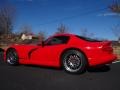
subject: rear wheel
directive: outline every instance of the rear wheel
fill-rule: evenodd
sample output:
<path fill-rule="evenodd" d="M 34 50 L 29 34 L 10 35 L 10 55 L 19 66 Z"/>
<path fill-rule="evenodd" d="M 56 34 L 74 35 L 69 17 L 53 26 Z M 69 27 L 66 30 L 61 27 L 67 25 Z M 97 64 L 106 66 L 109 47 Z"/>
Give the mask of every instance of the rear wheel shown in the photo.
<path fill-rule="evenodd" d="M 18 65 L 18 57 L 17 53 L 15 49 L 11 49 L 7 51 L 6 56 L 6 62 L 10 65 Z"/>
<path fill-rule="evenodd" d="M 68 50 L 68 51 L 64 53 L 62 59 L 62 63 L 63 67 L 65 70 L 66 71 L 70 73 L 76 74 L 77 73 L 81 73 L 85 71 L 86 69 L 87 62 L 85 56 L 83 55 L 84 54 L 77 50 Z"/>

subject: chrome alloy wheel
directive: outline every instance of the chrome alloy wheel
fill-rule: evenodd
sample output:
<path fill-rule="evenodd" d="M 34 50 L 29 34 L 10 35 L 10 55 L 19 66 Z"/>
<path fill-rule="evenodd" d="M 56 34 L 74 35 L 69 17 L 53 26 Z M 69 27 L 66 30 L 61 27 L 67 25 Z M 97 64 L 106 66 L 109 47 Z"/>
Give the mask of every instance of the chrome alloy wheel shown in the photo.
<path fill-rule="evenodd" d="M 18 63 L 18 59 L 15 52 L 11 51 L 7 53 L 7 55 L 6 60 L 8 64 L 13 65 L 17 64 Z"/>
<path fill-rule="evenodd" d="M 72 54 L 68 55 L 65 59 L 65 63 L 64 61 L 65 65 L 64 63 L 66 70 L 67 70 L 71 72 L 75 72 L 79 70 L 81 67 L 82 63 L 81 62 L 81 58 L 76 54 Z"/>

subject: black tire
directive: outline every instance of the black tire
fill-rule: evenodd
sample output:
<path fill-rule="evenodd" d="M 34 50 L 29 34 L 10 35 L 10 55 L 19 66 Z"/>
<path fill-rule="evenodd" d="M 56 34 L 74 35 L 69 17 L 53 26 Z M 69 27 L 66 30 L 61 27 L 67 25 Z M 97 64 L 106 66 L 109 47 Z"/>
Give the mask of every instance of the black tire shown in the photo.
<path fill-rule="evenodd" d="M 12 66 L 17 65 L 19 64 L 19 63 L 18 59 L 19 61 L 18 55 L 15 49 L 11 49 L 7 51 L 6 56 L 6 62 L 10 65 L 14 65 Z"/>
<path fill-rule="evenodd" d="M 65 52 L 62 57 L 62 65 L 65 71 L 73 74 L 79 74 L 85 72 L 87 67 L 86 68 L 87 64 L 87 61 L 84 55 L 82 55 L 84 54 L 77 50 L 69 50 Z"/>
<path fill-rule="evenodd" d="M 3 61 L 4 57 L 4 50 L 0 48 L 0 60 Z"/>

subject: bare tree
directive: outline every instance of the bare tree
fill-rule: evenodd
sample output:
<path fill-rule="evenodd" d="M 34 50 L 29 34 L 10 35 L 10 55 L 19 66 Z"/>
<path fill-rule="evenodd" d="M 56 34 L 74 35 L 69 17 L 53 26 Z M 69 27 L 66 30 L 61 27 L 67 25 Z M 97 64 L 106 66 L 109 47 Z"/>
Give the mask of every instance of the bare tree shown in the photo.
<path fill-rule="evenodd" d="M 113 32 L 118 39 L 119 43 L 120 41 L 120 24 L 117 25 L 112 28 L 112 30 Z"/>
<path fill-rule="evenodd" d="M 4 35 L 2 34 L 6 35 L 11 34 L 13 29 L 13 23 L 15 16 L 15 7 L 11 6 L 7 6 L 0 8 L 0 35 Z"/>
<path fill-rule="evenodd" d="M 117 14 L 119 14 L 120 17 L 120 2 L 119 4 L 117 0 L 113 1 L 115 2 L 110 6 L 111 11 Z M 112 26 L 112 30 L 115 35 L 118 39 L 118 42 L 120 42 L 120 24 L 115 25 L 113 28 Z"/>
<path fill-rule="evenodd" d="M 110 6 L 110 10 L 115 13 L 120 14 L 120 3 L 118 3 L 117 1 L 115 2 Z"/>
<path fill-rule="evenodd" d="M 88 32 L 87 29 L 80 29 L 81 34 L 79 35 L 87 37 Z"/>
<path fill-rule="evenodd" d="M 57 29 L 56 35 L 57 34 L 69 33 L 68 32 L 68 28 L 63 24 L 61 24 Z"/>
<path fill-rule="evenodd" d="M 46 38 L 46 33 L 42 31 L 41 30 L 38 34 L 39 44 L 41 44 Z"/>
<path fill-rule="evenodd" d="M 22 34 L 31 34 L 32 32 L 32 27 L 29 25 L 24 25 L 22 26 L 21 26 L 19 31 L 21 35 Z"/>
<path fill-rule="evenodd" d="M 89 37 L 93 38 L 94 37 L 94 33 L 89 33 L 87 29 L 86 28 L 84 29 L 80 29 L 80 33 L 81 31 L 80 35 L 85 37 Z"/>

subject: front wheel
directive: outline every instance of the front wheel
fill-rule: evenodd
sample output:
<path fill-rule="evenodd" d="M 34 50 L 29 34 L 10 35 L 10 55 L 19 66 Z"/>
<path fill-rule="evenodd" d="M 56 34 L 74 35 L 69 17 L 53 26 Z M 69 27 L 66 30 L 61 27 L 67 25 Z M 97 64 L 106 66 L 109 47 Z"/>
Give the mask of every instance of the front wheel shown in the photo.
<path fill-rule="evenodd" d="M 85 71 L 86 69 L 87 62 L 85 56 L 83 55 L 84 54 L 79 51 L 75 50 L 68 50 L 68 51 L 64 53 L 62 59 L 62 63 L 63 67 L 65 70 L 66 71 L 70 73 L 76 74 L 77 73 L 81 73 Z"/>
<path fill-rule="evenodd" d="M 16 50 L 12 49 L 11 49 L 7 51 L 6 56 L 6 62 L 10 65 L 18 65 L 18 56 Z"/>
<path fill-rule="evenodd" d="M 4 50 L 0 48 L 0 60 L 3 61 L 4 59 Z"/>

